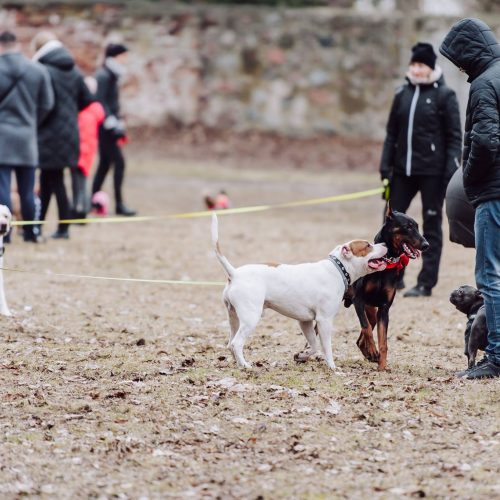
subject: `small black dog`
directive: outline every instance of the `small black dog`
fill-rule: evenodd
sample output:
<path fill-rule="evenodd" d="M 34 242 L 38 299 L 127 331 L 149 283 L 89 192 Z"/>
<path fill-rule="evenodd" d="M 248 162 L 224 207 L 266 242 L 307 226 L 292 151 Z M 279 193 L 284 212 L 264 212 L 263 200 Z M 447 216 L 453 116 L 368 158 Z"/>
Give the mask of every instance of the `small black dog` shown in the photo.
<path fill-rule="evenodd" d="M 462 285 L 450 294 L 450 302 L 461 312 L 467 315 L 468 320 L 464 334 L 465 344 L 465 349 L 464 353 L 468 359 L 468 369 L 472 368 L 475 364 L 475 361 L 478 349 L 484 351 L 487 345 L 487 334 L 488 334 L 484 304 L 484 300 L 480 292 L 474 287 L 467 285 Z"/>
<path fill-rule="evenodd" d="M 383 271 L 368 275 L 356 281 L 344 295 L 344 306 L 349 307 L 353 302 L 362 328 L 357 344 L 366 359 L 373 362 L 378 362 L 378 368 L 381 372 L 387 368 L 387 338 L 389 319 L 389 311 L 395 296 L 401 269 L 408 264 L 409 260 L 418 258 L 421 252 L 428 249 L 429 244 L 419 231 L 417 222 L 408 215 L 392 210 L 388 202 L 386 209 L 383 227 L 375 237 L 373 242 L 386 244 L 388 251 L 386 257 L 388 264 L 387 268 Z M 377 324 L 378 351 L 373 338 L 373 329 Z"/>

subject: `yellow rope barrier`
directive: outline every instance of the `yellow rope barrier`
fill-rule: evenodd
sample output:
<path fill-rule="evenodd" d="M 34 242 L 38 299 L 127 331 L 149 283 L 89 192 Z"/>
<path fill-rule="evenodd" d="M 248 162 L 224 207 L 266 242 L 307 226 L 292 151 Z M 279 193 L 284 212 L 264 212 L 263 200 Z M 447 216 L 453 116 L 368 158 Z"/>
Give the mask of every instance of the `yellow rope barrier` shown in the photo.
<path fill-rule="evenodd" d="M 234 208 L 219 210 L 210 210 L 182 213 L 153 216 L 113 217 L 107 217 L 76 219 L 68 219 L 57 221 L 61 224 L 80 224 L 103 223 L 115 223 L 138 222 L 167 219 L 172 219 L 195 218 L 211 216 L 214 212 L 220 215 L 229 215 L 265 211 L 273 209 L 287 208 L 329 203 L 339 201 L 347 201 L 381 194 L 385 188 L 375 188 L 373 189 L 345 194 L 299 201 L 270 205 L 263 205 Z M 12 226 L 24 226 L 31 225 L 46 224 L 48 221 L 13 221 Z"/>

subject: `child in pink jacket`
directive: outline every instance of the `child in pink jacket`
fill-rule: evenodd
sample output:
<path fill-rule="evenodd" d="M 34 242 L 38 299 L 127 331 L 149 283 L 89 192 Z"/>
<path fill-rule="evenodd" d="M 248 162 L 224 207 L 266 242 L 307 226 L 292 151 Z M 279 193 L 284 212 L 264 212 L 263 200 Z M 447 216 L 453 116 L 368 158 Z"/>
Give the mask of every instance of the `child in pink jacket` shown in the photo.
<path fill-rule="evenodd" d="M 77 168 L 72 169 L 73 215 L 74 218 L 85 218 L 90 209 L 90 201 L 87 193 L 86 182 L 93 165 L 98 147 L 98 130 L 105 117 L 105 112 L 102 106 L 98 101 L 95 101 L 79 113 L 78 119 L 80 138 L 80 153 Z M 86 77 L 85 82 L 92 94 L 95 94 L 97 87 L 96 80 L 92 77 Z"/>

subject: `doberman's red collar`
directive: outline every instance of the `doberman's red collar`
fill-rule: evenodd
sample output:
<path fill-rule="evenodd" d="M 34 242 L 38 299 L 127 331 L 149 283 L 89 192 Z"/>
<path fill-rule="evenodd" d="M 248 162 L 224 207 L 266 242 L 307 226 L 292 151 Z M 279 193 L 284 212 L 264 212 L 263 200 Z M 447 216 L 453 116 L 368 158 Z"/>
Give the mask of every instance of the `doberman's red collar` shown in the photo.
<path fill-rule="evenodd" d="M 404 253 L 397 258 L 391 259 L 392 261 L 387 264 L 386 269 L 390 269 L 395 268 L 399 271 L 400 271 L 408 265 L 410 258 Z"/>

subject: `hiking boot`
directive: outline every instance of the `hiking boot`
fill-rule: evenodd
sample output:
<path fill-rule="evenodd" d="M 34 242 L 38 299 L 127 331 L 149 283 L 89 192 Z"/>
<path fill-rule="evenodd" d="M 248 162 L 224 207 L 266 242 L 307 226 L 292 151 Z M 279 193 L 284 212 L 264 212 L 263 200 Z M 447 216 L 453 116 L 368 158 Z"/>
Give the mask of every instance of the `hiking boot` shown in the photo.
<path fill-rule="evenodd" d="M 122 203 L 118 203 L 116 207 L 116 213 L 117 215 L 130 216 L 135 216 L 137 212 L 134 210 L 128 207 Z"/>
<path fill-rule="evenodd" d="M 473 369 L 464 377 L 468 380 L 497 378 L 500 377 L 500 365 L 497 364 L 485 357 L 482 361 L 487 360 L 483 363 L 479 364 Z"/>
<path fill-rule="evenodd" d="M 416 286 L 412 288 L 403 294 L 404 297 L 427 297 L 431 296 L 431 289 L 422 285 L 416 285 Z"/>

